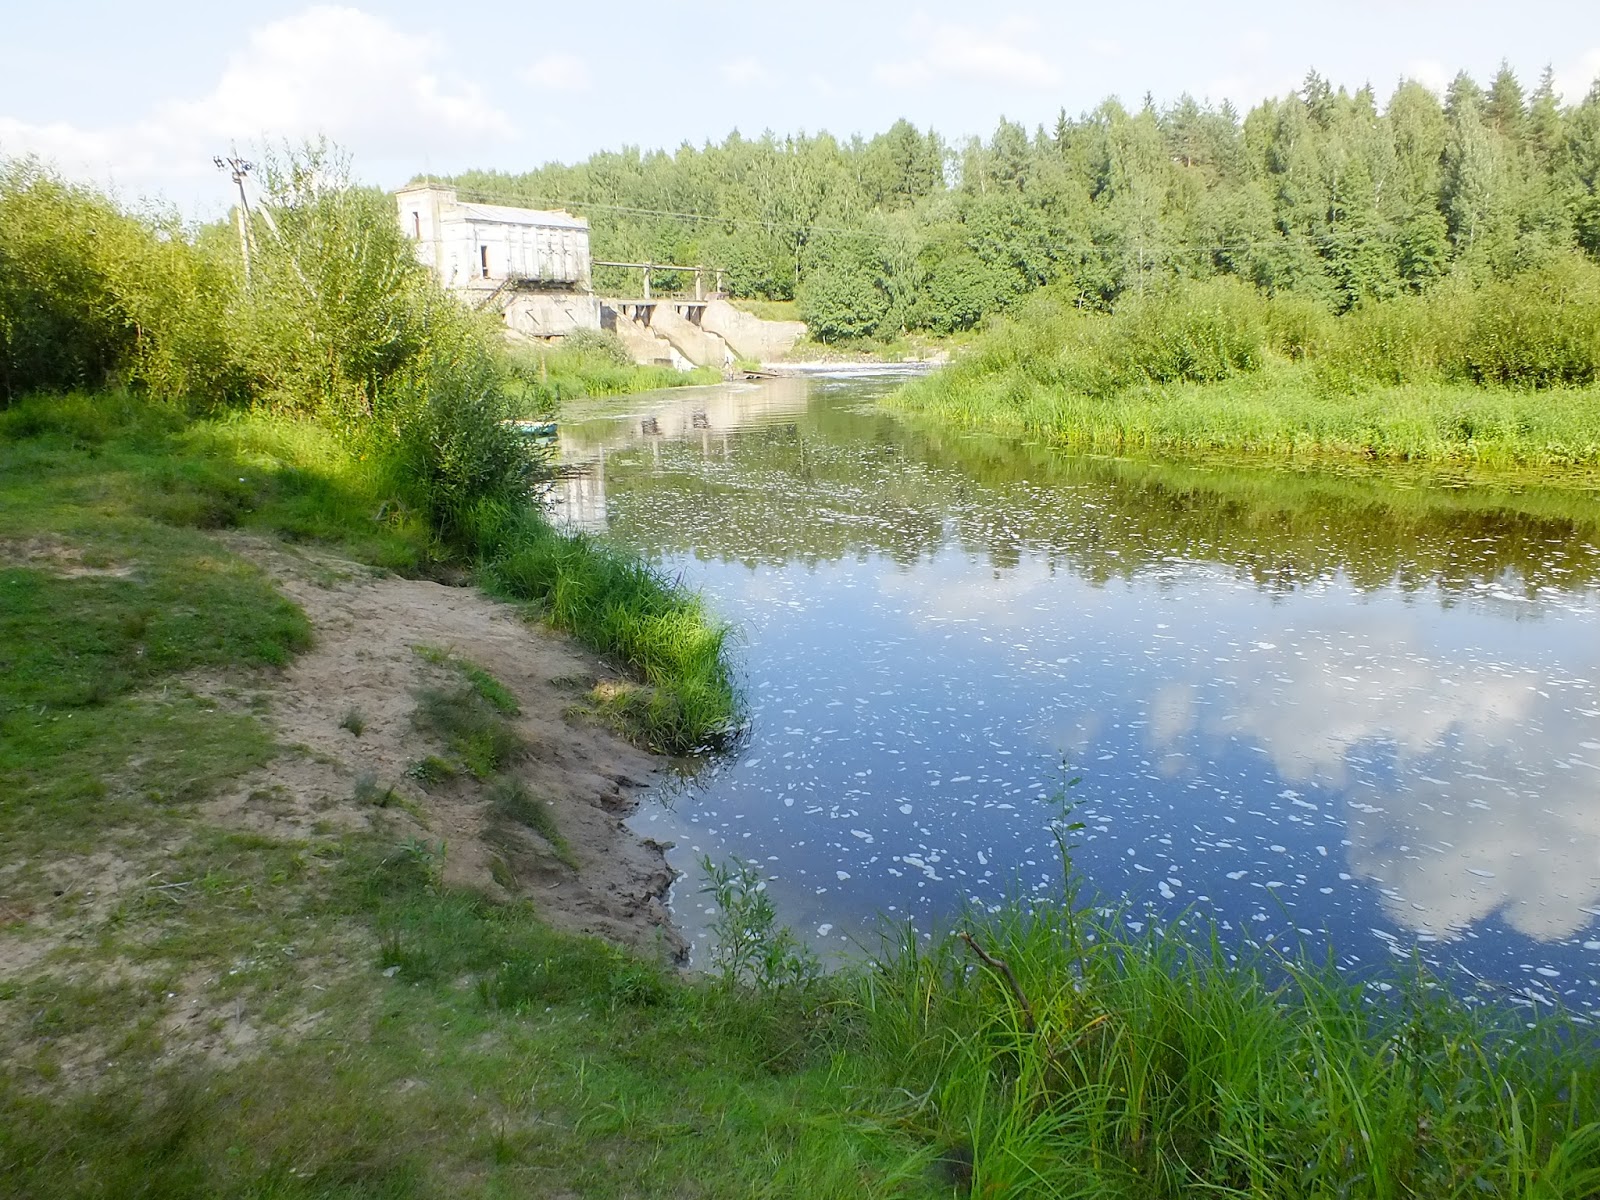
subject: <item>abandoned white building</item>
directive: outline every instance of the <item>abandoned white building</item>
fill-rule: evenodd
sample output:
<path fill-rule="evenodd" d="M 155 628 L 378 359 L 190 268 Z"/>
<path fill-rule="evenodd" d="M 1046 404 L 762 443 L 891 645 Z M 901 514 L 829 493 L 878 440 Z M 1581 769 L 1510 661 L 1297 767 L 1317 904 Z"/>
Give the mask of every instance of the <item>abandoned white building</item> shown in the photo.
<path fill-rule="evenodd" d="M 435 184 L 417 184 L 397 192 L 398 220 L 403 233 L 414 240 L 418 260 L 432 269 L 442 283 L 475 307 L 499 310 L 511 332 L 541 338 L 561 337 L 580 329 L 600 329 L 600 303 L 592 289 L 589 229 L 586 220 L 561 211 L 544 211 L 459 201 L 456 189 Z"/>
<path fill-rule="evenodd" d="M 738 358 L 763 359 L 782 356 L 805 331 L 799 322 L 768 322 L 733 307 L 722 295 L 703 295 L 704 268 L 658 268 L 694 272 L 698 284 L 694 297 L 652 297 L 649 279 L 653 264 L 600 264 L 643 269 L 643 298 L 601 300 L 593 290 L 589 227 L 585 220 L 567 213 L 461 201 L 455 188 L 426 182 L 397 191 L 397 219 L 403 234 L 414 240 L 416 256 L 448 288 L 474 307 L 500 313 L 512 335 L 543 339 L 561 338 L 579 330 L 613 330 L 637 362 L 686 368 L 692 366 L 730 367 Z"/>

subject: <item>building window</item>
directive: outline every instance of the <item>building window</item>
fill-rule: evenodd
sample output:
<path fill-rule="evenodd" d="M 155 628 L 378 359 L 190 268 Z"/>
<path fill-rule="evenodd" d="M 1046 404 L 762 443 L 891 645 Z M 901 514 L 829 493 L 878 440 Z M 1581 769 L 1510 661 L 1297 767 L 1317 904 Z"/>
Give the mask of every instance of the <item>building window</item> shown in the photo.
<path fill-rule="evenodd" d="M 484 244 L 480 249 L 481 277 L 487 279 L 489 276 L 488 248 Z"/>
<path fill-rule="evenodd" d="M 421 236 L 420 225 L 420 212 L 413 211 L 414 235 L 419 241 Z"/>

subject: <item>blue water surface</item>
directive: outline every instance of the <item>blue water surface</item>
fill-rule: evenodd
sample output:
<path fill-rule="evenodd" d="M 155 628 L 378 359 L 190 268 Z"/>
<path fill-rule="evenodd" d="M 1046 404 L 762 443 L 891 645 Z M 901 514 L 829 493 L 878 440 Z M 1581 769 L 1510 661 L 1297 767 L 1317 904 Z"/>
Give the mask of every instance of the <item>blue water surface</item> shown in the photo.
<path fill-rule="evenodd" d="M 632 821 L 637 830 L 674 843 L 675 913 L 702 952 L 708 914 L 698 859 L 739 857 L 763 869 L 782 919 L 824 951 L 874 943 L 886 915 L 929 928 L 962 909 L 1062 886 L 1052 827 L 1067 802 L 1079 830 L 1073 863 L 1101 903 L 1122 905 L 1130 929 L 1212 923 L 1230 940 L 1301 948 L 1358 969 L 1421 956 L 1473 991 L 1590 1009 L 1600 1005 L 1600 576 L 1593 500 L 1451 488 L 1449 479 L 1121 464 L 1002 441 L 918 430 L 875 404 L 893 380 L 787 380 L 633 397 L 564 427 L 558 510 L 570 524 L 606 533 L 686 581 L 734 628 L 750 727 L 743 746 L 660 791 Z"/>

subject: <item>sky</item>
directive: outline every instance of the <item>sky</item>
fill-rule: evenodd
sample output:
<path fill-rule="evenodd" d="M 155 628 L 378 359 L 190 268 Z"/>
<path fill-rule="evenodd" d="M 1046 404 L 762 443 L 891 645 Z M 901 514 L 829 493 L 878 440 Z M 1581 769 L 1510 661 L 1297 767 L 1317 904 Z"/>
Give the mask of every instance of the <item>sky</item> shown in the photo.
<path fill-rule="evenodd" d="M 211 160 L 235 145 L 247 157 L 262 141 L 325 135 L 350 151 L 361 180 L 393 188 L 416 174 L 484 168 L 514 172 L 626 145 L 667 149 L 767 131 L 872 135 L 902 117 L 954 139 L 991 133 L 1000 118 L 1050 126 L 1061 108 L 1075 116 L 1114 94 L 1134 106 L 1149 92 L 1159 105 L 1190 95 L 1245 110 L 1267 96 L 1289 93 L 1313 68 L 1337 85 L 1373 84 L 1382 100 L 1406 76 L 1440 89 L 1462 68 L 1485 84 L 1506 60 L 1530 90 L 1548 64 L 1566 102 L 1578 102 L 1600 74 L 1600 4 L 1593 0 L 1347 0 L 1341 5 L 1276 2 L 1005 3 L 812 0 L 804 5 L 706 0 L 676 6 L 611 3 L 487 5 L 261 2 L 251 6 L 164 0 L 37 3 L 5 0 L 0 8 L 0 156 L 37 154 L 71 177 L 109 186 L 126 202 L 161 199 L 200 219 L 225 213 L 232 186 Z"/>

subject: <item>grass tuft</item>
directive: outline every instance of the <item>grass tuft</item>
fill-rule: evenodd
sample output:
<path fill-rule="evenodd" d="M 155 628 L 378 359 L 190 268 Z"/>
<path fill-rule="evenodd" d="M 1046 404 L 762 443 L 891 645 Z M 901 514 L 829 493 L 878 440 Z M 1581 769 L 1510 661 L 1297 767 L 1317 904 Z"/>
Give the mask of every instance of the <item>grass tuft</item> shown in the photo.
<path fill-rule="evenodd" d="M 520 715 L 520 703 L 510 689 L 483 668 L 442 648 L 418 644 L 413 649 L 424 660 L 435 665 L 447 667 L 457 672 L 480 697 L 504 716 Z"/>
<path fill-rule="evenodd" d="M 406 775 L 427 787 L 437 786 L 454 778 L 458 773 L 456 767 L 448 761 L 436 755 L 429 755 L 413 761 L 406 768 Z"/>
<path fill-rule="evenodd" d="M 488 798 L 491 810 L 497 817 L 517 825 L 532 829 L 547 843 L 560 861 L 574 871 L 580 867 L 570 845 L 559 830 L 549 802 L 533 795 L 522 781 L 508 776 L 502 776 L 494 781 L 488 789 Z"/>
<path fill-rule="evenodd" d="M 488 779 L 524 750 L 524 742 L 496 708 L 482 697 L 474 687 L 465 686 L 454 689 L 425 688 L 419 694 L 413 721 L 418 729 L 439 738 L 464 769 L 480 781 Z"/>
<path fill-rule="evenodd" d="M 374 773 L 364 771 L 356 779 L 352 796 L 353 801 L 359 806 L 369 805 L 380 808 L 386 808 L 395 803 L 398 797 L 393 786 L 381 784 Z"/>
<path fill-rule="evenodd" d="M 641 672 L 644 686 L 620 692 L 613 710 L 645 745 L 662 752 L 684 754 L 725 744 L 735 736 L 741 717 L 727 659 L 728 628 L 711 620 L 700 601 L 643 564 L 585 536 L 559 534 L 539 520 L 513 522 L 497 539 L 497 551 L 482 568 L 486 587 L 505 597 L 533 602 L 548 622 Z"/>

